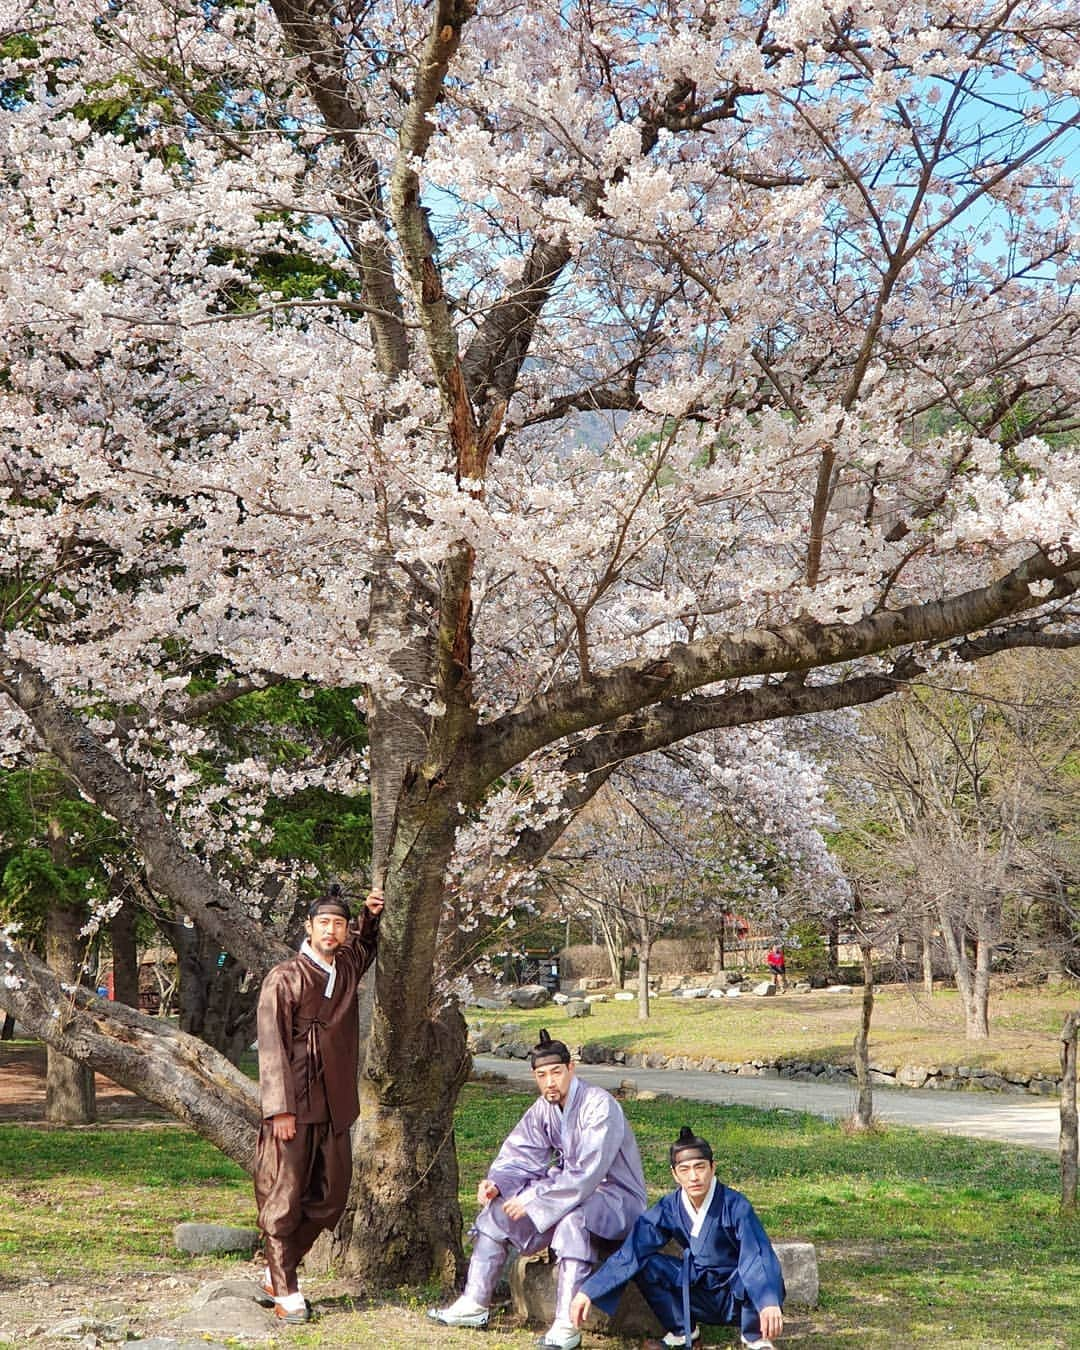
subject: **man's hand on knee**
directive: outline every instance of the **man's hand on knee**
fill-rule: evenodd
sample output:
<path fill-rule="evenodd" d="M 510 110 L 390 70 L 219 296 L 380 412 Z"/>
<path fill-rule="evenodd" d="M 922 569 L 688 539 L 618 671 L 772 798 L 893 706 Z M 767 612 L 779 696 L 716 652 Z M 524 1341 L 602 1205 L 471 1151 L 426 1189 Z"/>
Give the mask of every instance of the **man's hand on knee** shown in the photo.
<path fill-rule="evenodd" d="M 783 1319 L 781 1310 L 777 1305 L 761 1309 L 759 1314 L 761 1329 L 763 1336 L 769 1339 L 778 1338 L 781 1334 L 783 1326 Z"/>
<path fill-rule="evenodd" d="M 517 1220 L 526 1217 L 526 1204 L 516 1197 L 503 1202 L 503 1211 L 511 1220 Z"/>
<path fill-rule="evenodd" d="M 583 1326 L 591 1309 L 591 1299 L 581 1291 L 574 1296 L 570 1306 L 570 1317 L 573 1327 L 579 1329 Z"/>
<path fill-rule="evenodd" d="M 283 1141 L 290 1141 L 296 1137 L 296 1115 L 289 1113 L 282 1113 L 272 1117 L 271 1122 L 274 1138 Z"/>

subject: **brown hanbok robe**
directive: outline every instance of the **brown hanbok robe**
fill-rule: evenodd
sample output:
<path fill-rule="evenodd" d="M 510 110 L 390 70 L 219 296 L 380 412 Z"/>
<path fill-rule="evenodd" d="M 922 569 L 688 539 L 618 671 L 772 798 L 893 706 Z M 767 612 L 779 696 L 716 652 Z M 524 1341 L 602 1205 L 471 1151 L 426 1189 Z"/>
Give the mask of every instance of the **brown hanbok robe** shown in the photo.
<path fill-rule="evenodd" d="M 303 953 L 275 965 L 261 987 L 257 1016 L 261 1125 L 257 1147 L 254 1180 L 259 1217 L 274 1294 L 296 1293 L 296 1268 L 322 1230 L 335 1227 L 344 1209 L 351 1179 L 350 1127 L 359 1112 L 357 1091 L 359 1034 L 357 991 L 360 980 L 375 956 L 379 919 L 364 908 L 359 926 L 350 928 L 349 939 L 335 954 L 335 985 L 331 998 L 324 997 L 329 974 Z M 296 1135 L 290 1142 L 274 1138 L 271 1118 L 282 1113 L 296 1116 Z"/>

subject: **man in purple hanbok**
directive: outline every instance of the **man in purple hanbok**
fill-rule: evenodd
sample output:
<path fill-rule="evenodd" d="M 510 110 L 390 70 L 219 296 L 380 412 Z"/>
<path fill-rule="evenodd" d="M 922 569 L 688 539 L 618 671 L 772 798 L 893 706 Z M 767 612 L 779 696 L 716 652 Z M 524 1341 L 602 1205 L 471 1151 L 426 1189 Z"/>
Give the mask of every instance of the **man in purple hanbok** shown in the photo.
<path fill-rule="evenodd" d="M 575 1294 L 596 1263 L 627 1234 L 646 1206 L 646 1190 L 636 1141 L 619 1104 L 606 1090 L 576 1078 L 568 1048 L 543 1030 L 530 1058 L 540 1096 L 507 1138 L 476 1194 L 481 1208 L 473 1230 L 475 1240 L 465 1290 L 458 1300 L 446 1308 L 430 1310 L 429 1316 L 449 1326 L 486 1327 L 492 1294 L 505 1262 L 508 1244 L 526 1255 L 550 1248 L 557 1260 L 555 1321 L 538 1344 L 557 1350 L 576 1350 L 582 1335 L 572 1324 L 570 1308 Z"/>

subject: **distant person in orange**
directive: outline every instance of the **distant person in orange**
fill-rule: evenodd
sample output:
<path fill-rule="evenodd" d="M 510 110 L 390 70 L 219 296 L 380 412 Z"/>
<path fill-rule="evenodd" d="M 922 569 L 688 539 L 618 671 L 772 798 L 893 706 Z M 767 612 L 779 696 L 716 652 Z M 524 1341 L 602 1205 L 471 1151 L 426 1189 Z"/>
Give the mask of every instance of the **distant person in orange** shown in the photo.
<path fill-rule="evenodd" d="M 780 992 L 785 992 L 787 988 L 785 956 L 782 945 L 776 941 L 769 949 L 766 955 L 766 962 L 772 973 L 774 987 Z"/>

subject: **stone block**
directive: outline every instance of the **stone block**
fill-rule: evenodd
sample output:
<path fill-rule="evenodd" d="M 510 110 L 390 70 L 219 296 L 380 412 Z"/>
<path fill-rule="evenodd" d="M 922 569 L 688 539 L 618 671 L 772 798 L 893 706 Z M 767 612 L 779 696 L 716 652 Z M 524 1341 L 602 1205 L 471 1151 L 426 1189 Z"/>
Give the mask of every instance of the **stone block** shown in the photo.
<path fill-rule="evenodd" d="M 510 1001 L 515 1007 L 528 1010 L 545 1006 L 551 1002 L 551 992 L 545 987 L 541 985 L 527 985 L 513 989 L 510 993 Z"/>
<path fill-rule="evenodd" d="M 911 1088 L 920 1088 L 925 1084 L 929 1076 L 929 1071 L 926 1066 L 915 1064 L 902 1064 L 896 1075 L 896 1080 L 898 1085 Z"/>
<path fill-rule="evenodd" d="M 192 1254 L 209 1254 L 235 1252 L 254 1252 L 259 1240 L 259 1232 L 255 1229 L 207 1223 L 183 1222 L 174 1227 L 174 1243 L 179 1250 Z"/>
<path fill-rule="evenodd" d="M 572 1000 L 566 1004 L 566 1013 L 568 1017 L 572 1019 L 586 1017 L 591 1015 L 591 1007 L 590 1003 L 584 1000 Z"/>
<path fill-rule="evenodd" d="M 752 991 L 754 995 L 765 997 L 771 996 L 775 996 L 777 992 L 775 985 L 769 981 L 762 981 L 754 986 Z"/>
<path fill-rule="evenodd" d="M 548 1251 L 536 1255 L 516 1258 L 509 1271 L 509 1282 L 514 1313 L 534 1325 L 547 1327 L 553 1319 L 556 1282 L 556 1265 Z M 783 1272 L 787 1293 L 785 1307 L 794 1306 L 817 1307 L 820 1289 L 816 1251 L 813 1243 L 787 1241 L 773 1243 Z M 590 1313 L 588 1327 L 593 1331 L 630 1338 L 642 1336 L 658 1337 L 664 1332 L 635 1285 L 631 1282 L 625 1289 L 614 1317 L 608 1318 L 596 1308 Z M 667 1249 L 677 1255 L 678 1247 L 671 1243 Z"/>
<path fill-rule="evenodd" d="M 621 990 L 614 993 L 613 997 L 614 1001 L 627 1002 L 635 1002 L 636 996 L 632 991 Z"/>

